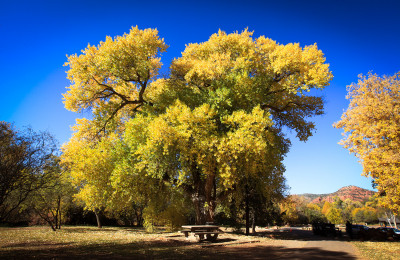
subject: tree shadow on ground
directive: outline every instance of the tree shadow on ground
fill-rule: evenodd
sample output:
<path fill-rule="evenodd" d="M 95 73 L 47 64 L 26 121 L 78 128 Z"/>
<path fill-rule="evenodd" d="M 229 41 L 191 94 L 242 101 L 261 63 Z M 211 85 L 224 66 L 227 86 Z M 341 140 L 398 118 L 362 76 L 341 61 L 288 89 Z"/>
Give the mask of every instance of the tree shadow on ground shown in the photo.
<path fill-rule="evenodd" d="M 213 254 L 220 259 L 311 259 L 323 259 L 327 260 L 340 259 L 358 259 L 346 252 L 331 251 L 323 250 L 319 248 L 288 248 L 280 246 L 271 246 L 253 245 L 255 246 L 237 247 L 232 247 L 225 250 L 218 250 Z"/>
<path fill-rule="evenodd" d="M 326 235 L 328 236 L 315 235 L 311 230 L 307 230 L 284 228 L 286 229 L 271 230 L 259 232 L 253 236 L 267 237 L 272 239 L 287 240 L 310 241 L 345 241 L 349 242 L 352 241 L 363 242 L 368 241 L 398 242 L 400 241 L 392 238 L 386 238 L 382 239 L 376 238 L 369 238 L 369 239 L 358 236 L 350 237 L 343 231 L 340 236 Z"/>
<path fill-rule="evenodd" d="M 271 230 L 262 232 L 258 232 L 255 236 L 265 237 L 275 239 L 284 240 L 288 240 L 311 241 L 321 241 L 325 240 L 332 241 L 349 241 L 348 237 L 344 235 L 336 236 L 329 235 L 327 236 L 314 235 L 312 231 L 308 230 L 292 229 L 282 229 L 280 230 Z"/>
<path fill-rule="evenodd" d="M 356 259 L 355 257 L 344 252 L 331 251 L 323 250 L 319 248 L 288 248 L 281 246 L 264 245 L 259 243 L 222 246 L 204 247 L 204 243 L 199 244 L 180 240 L 166 240 L 154 241 L 149 241 L 121 244 L 108 243 L 104 244 L 80 245 L 55 245 L 51 247 L 47 244 L 45 248 L 39 245 L 31 246 L 27 248 L 9 249 L 6 251 L 0 251 L 0 259 L 30 259 L 34 258 L 39 259 L 207 259 L 211 258 L 216 259 L 323 259 L 327 260 L 334 259 Z"/>
<path fill-rule="evenodd" d="M 142 227 L 114 227 L 110 226 L 99 228 L 92 226 L 81 226 L 77 227 L 73 226 L 66 226 L 69 228 L 60 228 L 64 231 L 63 232 L 74 233 L 78 233 L 99 232 L 109 232 L 111 233 L 125 231 L 125 232 L 144 233 L 149 233 Z M 165 229 L 166 228 L 162 229 L 160 228 L 153 234 L 160 234 L 171 233 Z"/>
<path fill-rule="evenodd" d="M 85 227 L 68 227 L 70 228 L 66 229 L 61 228 L 63 232 L 70 233 L 83 233 L 102 232 L 107 232 L 114 233 L 120 231 L 121 231 L 121 229 L 113 228 L 107 228 Z M 137 232 L 136 230 L 135 232 Z"/>

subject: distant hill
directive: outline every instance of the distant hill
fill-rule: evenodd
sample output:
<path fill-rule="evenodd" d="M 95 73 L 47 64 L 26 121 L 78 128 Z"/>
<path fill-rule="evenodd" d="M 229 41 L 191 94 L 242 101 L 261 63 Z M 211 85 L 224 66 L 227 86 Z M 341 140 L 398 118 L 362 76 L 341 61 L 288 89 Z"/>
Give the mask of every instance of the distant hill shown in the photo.
<path fill-rule="evenodd" d="M 375 192 L 370 190 L 364 189 L 356 186 L 350 185 L 351 186 L 346 186 L 333 193 L 327 194 L 309 194 L 311 193 L 300 194 L 296 195 L 299 196 L 304 197 L 307 201 L 315 203 L 318 203 L 324 201 L 332 202 L 334 201 L 334 197 L 338 197 L 342 200 L 350 199 L 354 201 L 359 201 L 361 202 L 367 200 L 367 199 L 375 194 Z"/>

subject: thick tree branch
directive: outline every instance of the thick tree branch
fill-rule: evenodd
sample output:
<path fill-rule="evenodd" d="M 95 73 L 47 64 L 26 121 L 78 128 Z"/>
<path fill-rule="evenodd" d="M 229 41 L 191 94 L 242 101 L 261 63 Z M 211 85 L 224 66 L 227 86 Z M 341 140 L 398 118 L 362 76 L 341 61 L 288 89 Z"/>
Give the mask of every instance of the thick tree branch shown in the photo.
<path fill-rule="evenodd" d="M 131 110 L 134 112 L 138 110 L 142 105 L 148 103 L 144 100 L 143 96 L 148 83 L 149 78 L 146 78 L 142 83 L 139 73 L 137 73 L 137 81 L 140 85 L 140 89 L 137 100 L 131 100 L 126 96 L 116 91 L 109 85 L 99 82 L 93 75 L 92 78 L 98 85 L 103 87 L 104 89 L 98 93 L 93 96 L 91 100 L 88 100 L 88 102 L 93 102 L 97 99 L 105 99 L 113 97 L 111 96 L 116 96 L 121 99 L 122 102 L 112 112 L 106 120 L 99 132 L 104 132 L 108 123 L 116 116 L 121 109 L 128 105 L 137 105 Z M 148 69 L 148 77 L 150 76 L 150 72 Z"/>

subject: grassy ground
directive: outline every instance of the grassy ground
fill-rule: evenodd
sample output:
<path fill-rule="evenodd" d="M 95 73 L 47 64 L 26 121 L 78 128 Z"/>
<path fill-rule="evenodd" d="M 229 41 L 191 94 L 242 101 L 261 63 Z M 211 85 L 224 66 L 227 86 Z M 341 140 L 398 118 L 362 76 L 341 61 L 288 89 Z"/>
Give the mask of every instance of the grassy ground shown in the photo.
<path fill-rule="evenodd" d="M 311 232 L 306 236 L 301 232 L 286 231 L 286 232 L 261 233 L 257 236 L 250 236 L 238 235 L 228 232 L 221 235 L 215 243 L 204 241 L 199 243 L 193 239 L 186 240 L 180 232 L 172 233 L 161 231 L 154 234 L 146 233 L 143 229 L 114 227 L 107 227 L 100 229 L 95 227 L 76 226 L 72 227 L 64 227 L 56 232 L 47 227 L 0 228 L 0 259 L 132 259 L 204 259 L 208 258 L 219 259 L 294 259 L 314 259 L 323 256 L 325 260 L 340 259 L 337 253 L 319 249 L 306 247 L 307 243 L 316 239 Z M 366 259 L 400 259 L 400 242 L 352 242 Z M 347 254 L 341 254 L 342 258 L 351 259 Z"/>
<path fill-rule="evenodd" d="M 366 241 L 362 242 L 352 242 L 354 246 L 356 246 L 364 258 L 374 260 L 393 259 L 400 259 L 400 242 L 379 242 Z"/>
<path fill-rule="evenodd" d="M 222 245 L 251 243 L 269 239 L 266 238 L 237 236 L 230 234 L 228 238 L 223 238 L 218 239 L 217 243 L 204 242 L 200 243 L 185 239 L 182 234 L 161 232 L 154 234 L 148 234 L 142 229 L 111 227 L 107 227 L 100 229 L 93 227 L 64 227 L 56 232 L 52 231 L 47 227 L 26 227 L 22 228 L 0 228 L 0 259 L 24 259 L 28 258 L 49 259 L 55 258 L 60 259 L 66 258 L 97 259 L 124 259 L 128 258 L 141 259 L 157 258 L 158 259 L 192 259 L 207 258 L 215 255 L 214 246 L 219 244 Z"/>

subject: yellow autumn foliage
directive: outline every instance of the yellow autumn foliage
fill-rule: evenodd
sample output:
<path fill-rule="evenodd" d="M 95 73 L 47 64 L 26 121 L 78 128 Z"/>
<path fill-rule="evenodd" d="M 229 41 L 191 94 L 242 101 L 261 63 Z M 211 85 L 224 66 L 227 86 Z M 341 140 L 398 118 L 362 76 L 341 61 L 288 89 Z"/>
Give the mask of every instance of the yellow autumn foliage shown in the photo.
<path fill-rule="evenodd" d="M 68 56 L 68 74 L 71 84 L 64 96 L 64 103 L 67 109 L 77 112 L 90 109 L 93 119 L 80 119 L 74 128 L 75 132 L 69 143 L 64 146 L 63 162 L 69 166 L 76 184 L 81 186 L 80 196 L 87 199 L 88 205 L 120 204 L 117 200 L 143 202 L 150 199 L 150 192 L 157 193 L 157 189 L 180 189 L 188 193 L 196 204 L 196 218 L 201 212 L 207 215 L 208 220 L 212 219 L 217 193 L 235 189 L 247 178 L 266 185 L 263 189 L 285 186 L 278 184 L 271 187 L 273 182 L 284 182 L 282 160 L 289 147 L 289 142 L 282 133 L 283 126 L 294 130 L 300 140 L 304 141 L 312 135 L 315 125 L 308 119 L 323 112 L 323 99 L 307 92 L 312 89 L 323 89 L 333 77 L 323 54 L 315 44 L 301 48 L 299 43 L 282 45 L 263 36 L 254 39 L 252 32 L 246 30 L 229 34 L 222 31 L 212 35 L 207 42 L 187 44 L 182 56 L 171 61 L 170 76 L 162 78 L 157 75 L 161 66 L 160 55 L 168 48 L 156 30 L 133 27 L 129 33 L 115 38 L 108 37 L 97 46 L 88 46 L 81 54 Z M 145 188 L 149 190 L 149 194 L 141 196 Z M 170 182 L 165 187 L 161 183 Z M 205 221 L 204 217 L 195 221 Z M 276 174 L 278 178 L 269 177 Z"/>
<path fill-rule="evenodd" d="M 68 61 L 64 65 L 69 67 L 67 78 L 72 82 L 67 91 L 63 96 L 64 102 L 66 109 L 76 112 L 80 112 L 83 110 L 91 110 L 97 120 L 106 122 L 98 128 L 105 127 L 108 120 L 116 118 L 128 118 L 132 116 L 132 112 L 138 110 L 141 106 L 147 102 L 144 98 L 144 93 L 148 85 L 157 78 L 158 72 L 162 65 L 160 56 L 168 47 L 158 35 L 158 31 L 154 29 L 149 29 L 141 30 L 136 27 L 132 27 L 129 33 L 113 38 L 108 36 L 105 41 L 96 46 L 88 45 L 86 49 L 79 55 L 75 54 L 68 56 Z"/>
<path fill-rule="evenodd" d="M 344 139 L 339 143 L 359 158 L 363 168 L 363 175 L 373 178 L 377 188 L 383 196 L 380 201 L 382 205 L 400 214 L 400 121 L 400 73 L 390 76 L 386 76 L 380 77 L 375 74 L 370 73 L 366 76 L 360 75 L 358 83 L 354 83 L 348 86 L 348 98 L 350 102 L 348 109 L 343 114 L 341 120 L 334 125 L 337 128 L 343 128 L 344 132 Z"/>

